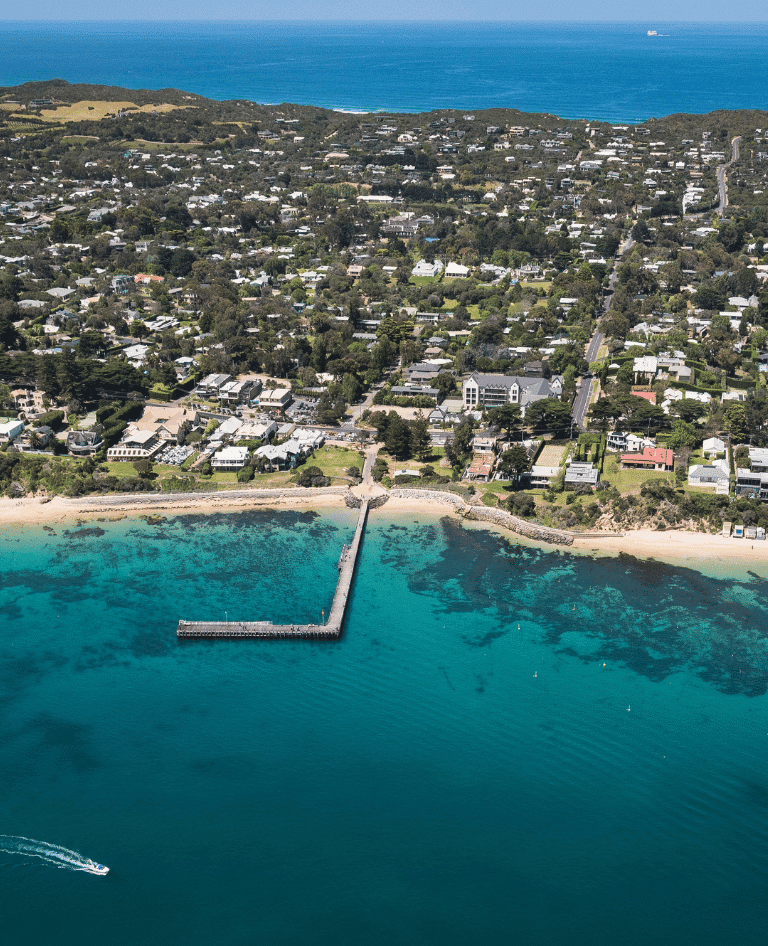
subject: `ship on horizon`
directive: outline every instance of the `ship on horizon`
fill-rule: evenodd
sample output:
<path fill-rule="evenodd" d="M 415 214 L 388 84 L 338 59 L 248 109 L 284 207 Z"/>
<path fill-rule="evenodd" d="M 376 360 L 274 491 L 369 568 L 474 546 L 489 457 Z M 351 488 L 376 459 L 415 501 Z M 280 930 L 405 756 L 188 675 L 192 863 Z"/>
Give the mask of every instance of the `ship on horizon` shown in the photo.
<path fill-rule="evenodd" d="M 654 30 L 648 30 L 647 33 L 648 36 L 659 36 L 658 31 Z"/>

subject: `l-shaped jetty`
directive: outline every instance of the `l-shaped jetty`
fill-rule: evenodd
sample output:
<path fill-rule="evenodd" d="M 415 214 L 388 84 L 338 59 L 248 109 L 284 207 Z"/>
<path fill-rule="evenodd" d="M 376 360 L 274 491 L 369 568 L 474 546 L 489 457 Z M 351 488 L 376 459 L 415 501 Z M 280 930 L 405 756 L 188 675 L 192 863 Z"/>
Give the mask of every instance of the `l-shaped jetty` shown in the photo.
<path fill-rule="evenodd" d="M 338 564 L 339 576 L 327 623 L 320 624 L 276 624 L 266 621 L 244 622 L 201 622 L 180 620 L 177 629 L 177 638 L 252 638 L 275 639 L 287 638 L 338 639 L 341 634 L 360 547 L 367 520 L 369 501 L 366 497 L 362 502 L 353 539 L 349 545 L 343 546 Z"/>

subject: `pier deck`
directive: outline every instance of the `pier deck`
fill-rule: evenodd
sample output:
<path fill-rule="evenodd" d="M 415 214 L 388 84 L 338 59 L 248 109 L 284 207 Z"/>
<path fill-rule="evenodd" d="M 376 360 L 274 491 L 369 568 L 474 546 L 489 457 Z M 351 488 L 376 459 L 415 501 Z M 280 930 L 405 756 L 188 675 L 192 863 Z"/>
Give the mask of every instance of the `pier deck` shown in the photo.
<path fill-rule="evenodd" d="M 360 547 L 367 519 L 368 509 L 368 500 L 363 500 L 353 539 L 348 546 L 344 545 L 338 564 L 339 576 L 327 624 L 293 624 L 279 625 L 266 621 L 244 622 L 235 621 L 219 622 L 200 622 L 180 620 L 177 629 L 177 638 L 224 638 L 228 639 L 245 638 L 280 639 L 287 638 L 336 639 L 340 637 Z"/>

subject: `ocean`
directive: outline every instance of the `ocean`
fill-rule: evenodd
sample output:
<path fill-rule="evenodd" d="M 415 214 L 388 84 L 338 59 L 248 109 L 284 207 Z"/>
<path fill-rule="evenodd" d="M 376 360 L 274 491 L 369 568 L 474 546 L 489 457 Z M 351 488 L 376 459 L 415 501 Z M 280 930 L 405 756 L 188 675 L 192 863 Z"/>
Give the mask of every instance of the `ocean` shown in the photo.
<path fill-rule="evenodd" d="M 636 122 L 677 112 L 702 113 L 717 109 L 768 109 L 768 24 L 678 23 L 465 23 L 137 22 L 20 22 L 0 21 L 0 86 L 54 78 L 77 82 L 155 89 L 171 87 L 217 99 L 245 99 L 268 104 L 287 102 L 349 110 L 420 112 L 435 109 L 514 108 L 530 112 L 547 112 L 561 117 Z M 648 29 L 656 29 L 659 36 L 648 37 Z"/>
<path fill-rule="evenodd" d="M 536 548 L 435 515 L 388 514 L 386 509 L 371 513 L 343 638 L 338 642 L 176 641 L 177 618 L 315 620 L 333 597 L 339 548 L 352 534 L 356 513 L 271 511 L 176 517 L 157 524 L 134 519 L 0 530 L 0 647 L 0 920 L 8 944 L 275 944 L 360 946 L 530 942 L 558 946 L 673 942 L 681 946 L 763 943 L 768 922 L 765 888 L 768 865 L 768 571 L 702 570 L 646 561 Z M 51 845 L 109 866 L 107 878 L 71 869 Z M 43 842 L 44 859 L 19 854 L 19 836 Z"/>

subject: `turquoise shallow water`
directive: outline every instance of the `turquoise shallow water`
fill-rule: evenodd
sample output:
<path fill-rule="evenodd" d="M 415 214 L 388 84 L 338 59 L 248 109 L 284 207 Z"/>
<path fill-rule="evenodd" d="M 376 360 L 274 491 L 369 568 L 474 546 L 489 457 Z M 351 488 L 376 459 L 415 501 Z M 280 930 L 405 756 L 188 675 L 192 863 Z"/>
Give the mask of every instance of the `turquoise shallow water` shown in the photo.
<path fill-rule="evenodd" d="M 553 944 L 762 942 L 768 923 L 768 757 L 766 580 L 756 573 L 727 578 L 631 559 L 592 558 L 526 548 L 448 520 L 371 515 L 343 640 L 337 644 L 302 642 L 176 642 L 177 617 L 311 619 L 331 600 L 340 545 L 351 535 L 355 513 L 260 512 L 177 518 L 153 527 L 139 520 L 1 533 L 0 832 L 64 845 L 111 866 L 104 879 L 0 853 L 0 911 L 4 942 L 146 944 L 443 944 L 531 942 Z"/>

